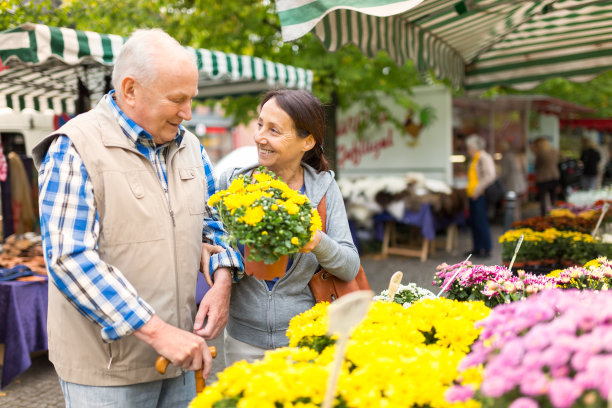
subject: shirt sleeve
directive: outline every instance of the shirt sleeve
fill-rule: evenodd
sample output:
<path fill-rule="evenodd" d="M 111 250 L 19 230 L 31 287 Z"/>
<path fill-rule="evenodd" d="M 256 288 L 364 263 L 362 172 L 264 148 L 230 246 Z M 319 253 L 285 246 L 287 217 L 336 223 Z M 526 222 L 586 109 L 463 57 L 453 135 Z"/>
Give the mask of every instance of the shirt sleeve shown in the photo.
<path fill-rule="evenodd" d="M 206 201 L 205 206 L 202 241 L 225 247 L 225 251 L 212 255 L 210 259 L 209 271 L 212 277 L 217 269 L 222 268 L 229 268 L 232 273 L 234 282 L 238 282 L 244 275 L 244 271 L 241 257 L 239 252 L 228 244 L 228 234 L 225 230 L 224 226 L 215 208 L 210 206 Z M 215 179 L 211 163 L 203 146 L 201 146 L 201 151 L 207 183 L 207 198 L 212 196 L 216 191 Z"/>
<path fill-rule="evenodd" d="M 100 225 L 94 202 L 93 184 L 79 155 L 68 137 L 61 135 L 51 145 L 40 168 L 39 175 L 41 232 L 47 267 L 51 281 L 77 310 L 87 318 L 101 326 L 101 336 L 104 341 L 113 341 L 130 334 L 146 323 L 154 313 L 154 309 L 139 297 L 135 289 L 119 270 L 101 260 L 97 248 Z"/>

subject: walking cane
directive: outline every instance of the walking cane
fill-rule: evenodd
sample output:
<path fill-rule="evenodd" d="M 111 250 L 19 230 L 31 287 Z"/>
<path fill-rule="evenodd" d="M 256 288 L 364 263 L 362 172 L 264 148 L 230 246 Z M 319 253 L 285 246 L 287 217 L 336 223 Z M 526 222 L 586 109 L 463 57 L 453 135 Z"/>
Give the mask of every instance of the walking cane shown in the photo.
<path fill-rule="evenodd" d="M 196 391 L 198 394 L 203 391 L 206 385 L 202 373 L 202 369 L 198 369 L 200 370 L 195 370 Z M 156 370 L 161 374 L 165 374 L 168 364 L 170 363 L 168 359 L 160 355 L 157 359 L 155 363 Z M 209 350 L 213 358 L 215 358 L 217 354 L 216 346 L 208 346 Z"/>

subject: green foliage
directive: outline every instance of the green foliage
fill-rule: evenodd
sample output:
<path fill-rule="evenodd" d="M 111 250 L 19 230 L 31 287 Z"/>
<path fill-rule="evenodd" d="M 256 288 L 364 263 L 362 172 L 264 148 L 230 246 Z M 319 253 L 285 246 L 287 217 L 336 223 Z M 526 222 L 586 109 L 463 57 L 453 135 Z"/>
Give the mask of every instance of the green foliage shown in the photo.
<path fill-rule="evenodd" d="M 483 96 L 486 97 L 492 97 L 500 95 L 518 94 L 533 95 L 545 95 L 579 104 L 596 110 L 594 116 L 603 117 L 608 117 L 612 116 L 612 70 L 601 74 L 589 81 L 584 83 L 578 83 L 572 82 L 564 78 L 556 78 L 550 79 L 529 90 L 523 91 L 519 91 L 509 88 L 496 86 L 489 89 Z"/>
<path fill-rule="evenodd" d="M 212 406 L 214 408 L 236 408 L 241 397 L 242 396 L 237 396 L 233 397 L 225 397 L 215 402 Z"/>
<path fill-rule="evenodd" d="M 298 342 L 297 347 L 308 347 L 314 350 L 319 353 L 320 353 L 326 348 L 331 345 L 335 344 L 335 340 L 325 335 L 323 336 L 307 336 L 303 338 Z"/>
<path fill-rule="evenodd" d="M 273 1 L 247 2 L 232 0 L 125 0 L 121 2 L 100 2 L 92 0 L 64 0 L 60 5 L 60 0 L 40 0 L 36 1 L 0 0 L 0 29 L 4 30 L 28 22 L 128 36 L 133 29 L 147 27 L 161 27 L 185 45 L 259 57 L 313 70 L 314 74 L 313 92 L 325 103 L 333 102 L 333 95 L 337 95 L 337 105 L 344 108 L 363 98 L 374 115 L 388 114 L 388 109 L 381 105 L 374 91 L 380 91 L 392 95 L 409 90 L 411 86 L 424 83 L 423 77 L 418 75 L 411 62 L 402 67 L 396 66 L 386 53 L 382 52 L 372 59 L 367 58 L 352 44 L 334 53 L 327 52 L 317 38 L 309 34 L 292 43 L 283 43 L 280 32 L 280 25 Z M 248 95 L 240 97 L 224 98 L 221 102 L 227 113 L 235 116 L 236 122 L 245 122 L 255 117 L 260 95 Z"/>

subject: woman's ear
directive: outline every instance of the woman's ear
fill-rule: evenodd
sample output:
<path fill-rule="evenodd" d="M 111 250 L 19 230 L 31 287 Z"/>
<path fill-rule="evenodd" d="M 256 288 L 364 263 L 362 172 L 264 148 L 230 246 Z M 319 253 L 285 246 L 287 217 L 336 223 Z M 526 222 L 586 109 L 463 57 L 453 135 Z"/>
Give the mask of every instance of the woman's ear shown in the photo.
<path fill-rule="evenodd" d="M 316 141 L 313 135 L 311 134 L 310 134 L 304 139 L 303 150 L 304 152 L 308 151 L 314 148 L 315 144 L 316 146 Z"/>

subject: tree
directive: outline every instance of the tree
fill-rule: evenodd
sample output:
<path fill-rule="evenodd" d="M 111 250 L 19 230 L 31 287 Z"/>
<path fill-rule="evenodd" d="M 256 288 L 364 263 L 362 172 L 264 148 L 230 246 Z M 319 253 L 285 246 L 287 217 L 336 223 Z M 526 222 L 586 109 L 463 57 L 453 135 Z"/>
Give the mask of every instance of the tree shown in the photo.
<path fill-rule="evenodd" d="M 26 22 L 33 22 L 127 36 L 133 29 L 143 27 L 161 27 L 182 43 L 186 45 L 260 57 L 313 70 L 314 74 L 313 93 L 328 105 L 328 117 L 331 125 L 328 133 L 326 151 L 331 157 L 335 157 L 335 108 L 340 107 L 345 108 L 360 99 L 369 107 L 372 121 L 389 111 L 378 102 L 375 92 L 383 92 L 394 96 L 399 103 L 410 104 L 403 94 L 413 86 L 424 82 L 410 63 L 399 68 L 384 52 L 369 60 L 355 46 L 348 46 L 334 53 L 327 52 L 315 37 L 309 34 L 293 43 L 282 43 L 279 20 L 272 1 L 248 2 L 233 0 L 125 0 L 121 2 L 100 2 L 92 0 L 64 0 L 59 7 L 50 0 L 29 1 L 1 0 L 4 11 L 0 14 L 0 28 L 4 29 Z M 245 96 L 238 98 L 225 98 L 222 102 L 227 112 L 234 115 L 237 121 L 243 122 L 255 116 L 259 96 Z"/>

